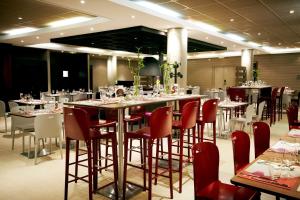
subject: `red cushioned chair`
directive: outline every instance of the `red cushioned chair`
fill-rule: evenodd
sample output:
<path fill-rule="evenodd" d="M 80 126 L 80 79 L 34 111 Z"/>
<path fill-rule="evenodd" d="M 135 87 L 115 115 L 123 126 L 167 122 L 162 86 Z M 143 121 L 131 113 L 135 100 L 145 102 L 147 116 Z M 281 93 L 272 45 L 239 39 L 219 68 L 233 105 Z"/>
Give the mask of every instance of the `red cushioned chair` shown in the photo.
<path fill-rule="evenodd" d="M 116 147 L 117 145 L 115 132 L 101 133 L 98 128 L 92 128 L 88 113 L 85 110 L 77 108 L 72 108 L 64 107 L 64 116 L 66 143 L 66 155 L 65 178 L 65 187 L 64 200 L 68 199 L 68 184 L 71 182 L 77 182 L 77 180 L 81 180 L 87 182 L 89 185 L 89 200 L 92 200 L 92 192 L 96 192 L 98 188 L 98 165 L 97 167 L 98 160 L 97 153 L 99 149 L 99 139 L 111 139 L 114 146 Z M 70 144 L 71 140 L 80 141 L 84 141 L 86 145 L 87 151 L 87 159 L 79 160 L 77 155 L 76 157 L 76 161 L 70 164 Z M 81 166 L 85 166 L 83 162 L 86 162 L 87 160 L 88 175 L 79 177 L 77 173 L 75 175 L 70 173 L 69 170 L 70 165 Z M 113 148 L 113 152 L 114 180 L 115 194 L 118 198 L 118 189 L 117 184 L 118 174 L 118 170 L 117 153 L 116 148 Z M 74 180 L 69 180 L 69 176 L 74 177 Z M 79 147 L 76 145 L 76 149 Z M 107 185 L 100 187 L 102 188 Z"/>
<path fill-rule="evenodd" d="M 184 105 L 189 102 L 196 101 L 197 101 L 200 107 L 201 103 L 201 98 L 199 97 L 200 98 L 190 99 L 179 100 L 179 110 L 177 111 L 173 111 L 173 116 L 175 117 L 179 116 L 179 117 L 181 116 Z M 199 115 L 200 109 L 197 114 L 198 117 Z"/>
<path fill-rule="evenodd" d="M 294 129 L 300 129 L 300 121 L 298 119 L 298 106 L 296 105 L 290 105 L 287 110 L 287 114 L 289 127 L 289 130 Z"/>
<path fill-rule="evenodd" d="M 250 140 L 249 136 L 246 132 L 242 131 L 234 131 L 231 136 L 233 149 L 234 167 L 234 173 L 237 174 L 239 170 L 243 169 L 243 168 L 249 164 L 250 145 Z"/>
<path fill-rule="evenodd" d="M 257 122 L 253 123 L 254 142 L 255 154 L 255 158 L 256 158 L 268 149 L 269 149 L 270 145 L 270 128 L 268 124 L 264 122 Z"/>
<path fill-rule="evenodd" d="M 124 148 L 125 146 L 124 155 L 124 169 L 123 196 L 124 200 L 126 198 L 126 194 L 127 170 L 128 145 L 129 139 L 136 139 L 140 138 L 143 139 L 144 160 L 146 161 L 146 153 L 148 156 L 148 188 L 146 188 L 146 162 L 143 163 L 144 184 L 143 186 L 144 190 L 148 189 L 148 199 L 151 200 L 152 196 L 152 158 L 153 160 L 152 152 L 153 144 L 156 139 L 158 143 L 159 139 L 166 138 L 168 139 L 168 168 L 169 176 L 164 176 L 169 178 L 170 190 L 170 198 L 173 199 L 173 193 L 172 170 L 172 138 L 171 134 L 172 130 L 172 108 L 168 106 L 165 107 L 157 108 L 152 113 L 149 119 L 149 126 L 140 129 L 133 132 L 126 132 L 124 135 Z M 155 184 L 157 181 L 157 177 L 159 174 L 157 173 L 158 163 L 158 144 L 157 144 L 155 169 Z"/>
<path fill-rule="evenodd" d="M 183 192 L 182 191 L 182 176 L 183 160 L 184 138 L 184 134 L 186 130 L 188 130 L 192 129 L 193 134 L 192 139 L 193 137 L 192 143 L 194 146 L 196 137 L 195 134 L 196 120 L 198 115 L 199 107 L 199 102 L 197 101 L 192 101 L 187 103 L 183 106 L 183 107 L 180 120 L 173 120 L 172 127 L 174 129 L 180 130 L 179 142 L 179 146 L 180 152 L 179 150 L 179 154 L 175 154 L 179 156 L 179 193 Z M 190 135 L 188 135 L 188 146 L 186 147 L 188 150 L 188 157 L 187 161 L 191 160 L 190 159 L 190 155 L 191 145 L 189 142 Z"/>
<path fill-rule="evenodd" d="M 195 199 L 216 200 L 228 200 L 232 199 L 239 200 L 255 199 L 259 199 L 259 193 L 249 189 L 243 188 L 228 184 L 223 183 L 219 181 L 219 152 L 217 147 L 215 144 L 208 142 L 202 142 L 193 146 L 193 155 L 194 185 Z"/>
<path fill-rule="evenodd" d="M 216 144 L 216 120 L 217 110 L 218 100 L 216 99 L 210 99 L 203 103 L 202 110 L 202 116 L 200 116 L 197 120 L 198 138 L 199 141 L 203 142 L 203 140 L 208 140 L 213 141 L 214 144 Z M 206 123 L 212 123 L 213 125 L 213 139 L 204 139 L 203 135 L 204 133 L 204 127 Z M 201 130 L 200 132 L 200 128 L 201 126 Z M 201 136 L 200 134 L 201 132 Z"/>

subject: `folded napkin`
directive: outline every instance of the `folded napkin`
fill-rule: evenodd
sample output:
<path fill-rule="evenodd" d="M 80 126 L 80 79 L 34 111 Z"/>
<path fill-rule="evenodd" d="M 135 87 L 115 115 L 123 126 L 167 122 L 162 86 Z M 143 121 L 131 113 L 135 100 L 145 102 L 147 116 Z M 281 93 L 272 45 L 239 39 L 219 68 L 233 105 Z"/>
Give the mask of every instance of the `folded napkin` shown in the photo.
<path fill-rule="evenodd" d="M 281 174 L 288 173 L 289 173 L 289 177 L 288 178 L 284 177 L 286 178 L 281 177 L 277 179 L 272 179 L 270 173 L 270 167 L 282 167 L 275 163 L 270 163 L 266 161 L 261 160 L 257 160 L 257 161 L 239 173 L 238 176 L 252 180 L 256 181 L 261 182 L 275 186 L 289 189 L 295 187 L 300 181 L 299 176 L 300 178 L 300 166 L 292 166 L 293 170 L 291 171 L 285 171 L 286 167 L 281 169 Z"/>
<path fill-rule="evenodd" d="M 298 152 L 299 149 L 300 151 L 300 143 L 291 143 L 284 141 L 281 141 L 283 140 L 277 142 L 269 149 L 272 151 L 282 153 L 291 153 Z"/>
<path fill-rule="evenodd" d="M 300 129 L 293 129 L 289 131 L 288 134 L 289 136 L 294 137 L 300 137 Z"/>

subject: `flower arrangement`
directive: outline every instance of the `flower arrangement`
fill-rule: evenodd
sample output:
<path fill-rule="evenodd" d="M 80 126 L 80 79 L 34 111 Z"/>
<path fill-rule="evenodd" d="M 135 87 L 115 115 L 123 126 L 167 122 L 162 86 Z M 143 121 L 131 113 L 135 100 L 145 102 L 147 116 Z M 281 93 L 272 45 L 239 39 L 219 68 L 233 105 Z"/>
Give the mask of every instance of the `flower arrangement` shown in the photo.
<path fill-rule="evenodd" d="M 164 89 L 166 94 L 170 94 L 171 90 L 171 76 L 170 76 L 172 68 L 172 65 L 166 61 L 165 60 L 161 66 L 161 68 L 163 72 L 163 79 Z"/>

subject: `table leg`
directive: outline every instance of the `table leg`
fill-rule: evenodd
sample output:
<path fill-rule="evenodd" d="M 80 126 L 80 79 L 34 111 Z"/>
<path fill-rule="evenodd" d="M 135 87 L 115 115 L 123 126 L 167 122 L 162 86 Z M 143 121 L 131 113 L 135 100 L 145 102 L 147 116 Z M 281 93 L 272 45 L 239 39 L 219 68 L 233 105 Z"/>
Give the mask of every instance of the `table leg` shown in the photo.
<path fill-rule="evenodd" d="M 123 108 L 119 108 L 118 111 L 118 139 L 117 137 L 118 145 L 118 160 L 119 158 L 118 167 L 118 181 L 119 193 L 120 195 L 123 194 L 123 166 L 124 162 L 123 159 L 124 155 L 123 150 L 124 134 L 123 129 L 123 122 L 124 110 Z"/>

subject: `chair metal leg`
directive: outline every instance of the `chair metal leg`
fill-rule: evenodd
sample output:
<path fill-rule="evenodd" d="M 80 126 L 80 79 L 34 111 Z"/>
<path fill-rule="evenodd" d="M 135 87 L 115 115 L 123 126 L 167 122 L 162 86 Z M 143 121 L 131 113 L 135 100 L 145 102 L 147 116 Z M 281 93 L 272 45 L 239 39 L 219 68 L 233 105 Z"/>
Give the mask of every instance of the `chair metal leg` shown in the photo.
<path fill-rule="evenodd" d="M 34 162 L 36 166 L 37 163 L 37 157 L 38 145 L 39 139 L 36 138 L 35 143 L 35 154 L 34 152 L 35 156 L 35 161 Z"/>

